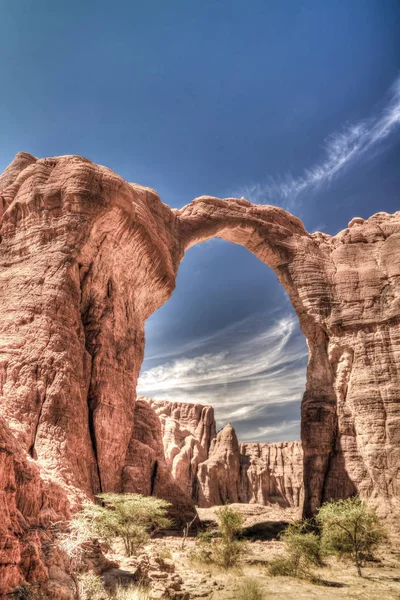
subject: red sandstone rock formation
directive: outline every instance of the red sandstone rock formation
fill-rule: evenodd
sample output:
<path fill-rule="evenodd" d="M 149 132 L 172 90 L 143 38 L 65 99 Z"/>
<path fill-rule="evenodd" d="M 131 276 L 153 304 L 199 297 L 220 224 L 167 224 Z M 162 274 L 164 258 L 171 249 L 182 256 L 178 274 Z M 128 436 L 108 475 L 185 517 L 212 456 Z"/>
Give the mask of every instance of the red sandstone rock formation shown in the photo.
<path fill-rule="evenodd" d="M 156 413 L 148 402 L 138 399 L 135 408 L 135 418 L 131 441 L 126 455 L 122 488 L 122 492 L 137 493 L 145 495 L 153 495 L 174 503 L 170 512 L 171 516 L 177 525 L 182 526 L 194 519 L 195 513 L 191 497 L 175 480 L 165 459 L 161 423 Z"/>
<path fill-rule="evenodd" d="M 153 190 L 128 183 L 111 171 L 74 155 L 39 160 L 22 152 L 0 178 L 0 412 L 9 425 L 20 452 L 31 455 L 40 474 L 63 488 L 71 500 L 103 491 L 122 491 L 134 420 L 136 381 L 144 354 L 144 321 L 169 298 L 174 288 L 177 269 L 187 247 L 216 236 L 245 246 L 275 272 L 288 294 L 310 347 L 306 389 L 302 404 L 302 439 L 304 455 L 304 512 L 311 515 L 324 499 L 341 497 L 357 491 L 362 497 L 373 497 L 383 504 L 400 495 L 400 424 L 399 407 L 400 319 L 400 214 L 378 213 L 367 220 L 353 219 L 348 228 L 333 237 L 320 233 L 308 234 L 300 220 L 278 207 L 253 205 L 245 200 L 200 197 L 178 212 L 163 204 Z M 1 569 L 15 570 L 5 554 L 0 557 Z"/>
<path fill-rule="evenodd" d="M 282 506 L 301 507 L 303 498 L 303 456 L 300 442 L 261 443 L 249 443 L 239 444 L 233 427 L 229 424 L 216 435 L 214 413 L 212 406 L 159 400 L 138 396 L 135 414 L 134 434 L 128 454 L 127 462 L 137 463 L 136 467 L 125 467 L 125 471 L 130 470 L 131 490 L 149 495 L 153 493 L 150 483 L 154 460 L 150 452 L 167 463 L 174 479 L 183 491 L 190 495 L 197 506 L 204 507 L 223 504 L 227 502 L 256 503 L 263 505 L 277 502 Z M 142 449 L 141 441 L 154 450 Z"/>
<path fill-rule="evenodd" d="M 52 534 L 46 529 L 52 524 L 69 516 L 69 504 L 63 487 L 54 483 L 47 473 L 36 464 L 19 446 L 4 420 L 0 417 L 0 597 L 24 583 L 45 582 L 54 575 L 60 565 L 63 566 L 62 558 L 54 547 Z"/>
<path fill-rule="evenodd" d="M 292 442 L 262 443 L 247 443 L 239 444 L 240 458 L 240 502 L 265 505 L 274 501 L 284 507 L 302 507 L 303 501 L 303 455 L 301 442 Z"/>
<path fill-rule="evenodd" d="M 231 424 L 227 424 L 216 436 L 212 441 L 209 454 L 209 458 L 203 463 L 199 465 L 198 472 L 198 504 L 202 507 L 207 507 L 215 505 L 221 505 L 227 502 L 234 503 L 239 502 L 240 492 L 240 456 L 238 440 L 234 429 Z"/>
<path fill-rule="evenodd" d="M 211 443 L 216 434 L 215 427 L 214 412 L 212 407 L 196 404 L 162 401 L 138 396 L 139 400 L 146 401 L 156 413 L 160 419 L 165 458 L 175 480 L 183 490 L 196 500 L 197 496 L 197 472 L 199 464 L 207 460 Z"/>
<path fill-rule="evenodd" d="M 228 423 L 217 435 L 211 445 L 208 459 L 198 466 L 198 483 L 197 502 L 200 507 L 207 507 L 229 503 L 255 503 L 264 505 L 272 503 L 277 503 L 284 507 L 298 507 L 302 505 L 303 497 L 303 454 L 300 442 L 260 443 L 251 443 L 239 444 L 234 428 Z"/>

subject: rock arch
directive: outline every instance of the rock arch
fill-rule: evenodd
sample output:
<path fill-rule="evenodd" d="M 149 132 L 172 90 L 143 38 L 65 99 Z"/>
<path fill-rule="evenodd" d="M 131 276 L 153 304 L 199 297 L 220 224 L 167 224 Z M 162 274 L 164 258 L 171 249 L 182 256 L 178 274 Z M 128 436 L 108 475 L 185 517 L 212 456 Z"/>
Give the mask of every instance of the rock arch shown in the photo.
<path fill-rule="evenodd" d="M 180 261 L 187 247 L 215 236 L 243 245 L 274 270 L 289 295 L 310 348 L 306 389 L 302 404 L 302 439 L 304 452 L 305 514 L 312 514 L 326 497 L 343 497 L 357 491 L 363 496 L 374 496 L 385 502 L 399 496 L 400 434 L 399 390 L 400 332 L 399 260 L 400 214 L 379 213 L 366 221 L 356 219 L 334 238 L 321 233 L 308 234 L 299 219 L 277 207 L 252 205 L 245 200 L 201 197 L 179 211 L 164 205 L 153 190 L 126 182 L 110 170 L 73 155 L 40 160 L 22 152 L 0 178 L 0 336 L 0 375 L 1 411 L 19 442 L 47 475 L 62 483 L 71 499 L 96 492 L 125 489 L 129 474 L 128 458 L 133 429 L 136 381 L 144 353 L 144 320 L 171 296 Z"/>

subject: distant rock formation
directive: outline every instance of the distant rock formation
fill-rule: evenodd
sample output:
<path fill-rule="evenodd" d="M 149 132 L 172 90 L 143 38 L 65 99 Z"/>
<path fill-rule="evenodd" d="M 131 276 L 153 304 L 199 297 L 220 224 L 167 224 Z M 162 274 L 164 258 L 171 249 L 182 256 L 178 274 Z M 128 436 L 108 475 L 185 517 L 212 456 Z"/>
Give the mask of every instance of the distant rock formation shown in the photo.
<path fill-rule="evenodd" d="M 147 421 L 153 423 L 155 414 L 160 418 L 165 459 L 175 480 L 183 491 L 191 495 L 195 504 L 201 507 L 208 507 L 228 503 L 254 503 L 263 504 L 277 503 L 284 507 L 301 507 L 303 499 L 303 454 L 300 442 L 258 443 L 249 443 L 239 444 L 234 428 L 229 423 L 216 435 L 213 407 L 195 404 L 161 401 L 139 396 L 137 406 L 147 403 L 154 411 L 152 418 L 147 417 Z M 151 430 L 156 431 L 158 425 L 152 425 Z"/>
<path fill-rule="evenodd" d="M 216 435 L 214 413 L 213 407 L 196 404 L 162 401 L 139 396 L 137 400 L 147 402 L 155 412 L 160 420 L 165 459 L 175 480 L 181 488 L 195 500 L 197 499 L 197 477 L 198 465 L 206 460 L 209 455 L 210 446 Z"/>
<path fill-rule="evenodd" d="M 132 442 L 136 397 L 136 384 L 144 353 L 144 326 L 146 319 L 172 295 L 180 262 L 190 246 L 217 236 L 245 247 L 276 273 L 296 312 L 309 348 L 306 388 L 302 403 L 301 433 L 304 462 L 304 515 L 312 516 L 323 501 L 356 493 L 388 507 L 400 496 L 400 334 L 400 214 L 377 213 L 367 220 L 355 218 L 336 237 L 318 232 L 309 235 L 300 220 L 279 207 L 254 205 L 243 199 L 200 197 L 180 210 L 169 209 L 152 189 L 128 183 L 110 170 L 76 155 L 39 159 L 21 152 L 0 177 L 0 413 L 9 427 L 8 433 L 0 433 L 3 447 L 32 467 L 44 507 L 59 497 L 58 508 L 65 514 L 84 497 L 92 499 L 97 492 L 121 491 L 129 480 L 129 470 L 136 465 L 128 451 Z M 17 572 L 21 579 L 40 577 L 27 560 L 8 550 L 22 545 L 14 524 L 10 526 L 0 553 L 0 593 L 8 592 Z M 15 504 L 33 534 L 38 515 L 21 485 L 15 485 Z M 12 503 L 8 471 L 15 463 L 8 458 L 1 481 L 1 497 Z M 0 503 L 0 521 L 8 522 L 6 504 Z"/>
<path fill-rule="evenodd" d="M 127 452 L 122 483 L 122 492 L 129 493 L 139 493 L 145 495 L 153 495 L 173 503 L 170 513 L 177 526 L 182 526 L 191 521 L 195 516 L 195 512 L 192 499 L 180 482 L 175 480 L 165 458 L 162 429 L 159 417 L 149 403 L 139 399 L 135 407 L 135 421 L 131 440 Z"/>
<path fill-rule="evenodd" d="M 297 441 L 264 443 L 243 443 L 239 445 L 241 461 L 240 476 L 240 503 L 255 503 L 263 505 L 276 502 L 283 507 L 302 507 L 304 491 L 303 480 L 303 454 L 301 442 Z"/>

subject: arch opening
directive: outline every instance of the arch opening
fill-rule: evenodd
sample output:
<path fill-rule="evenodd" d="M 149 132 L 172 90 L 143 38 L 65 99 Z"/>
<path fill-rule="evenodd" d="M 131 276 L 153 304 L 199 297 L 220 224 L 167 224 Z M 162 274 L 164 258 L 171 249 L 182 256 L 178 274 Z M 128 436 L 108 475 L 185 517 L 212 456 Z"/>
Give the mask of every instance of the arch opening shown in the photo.
<path fill-rule="evenodd" d="M 298 509 L 303 497 L 300 431 L 300 405 L 305 386 L 308 349 L 296 315 L 274 272 L 243 247 L 221 239 L 216 238 L 188 250 L 180 266 L 176 288 L 169 300 L 146 321 L 146 339 L 145 356 L 137 386 L 138 394 L 152 399 L 151 405 L 159 414 L 162 424 L 165 455 L 172 473 L 198 506 L 236 502 L 266 504 L 273 503 Z M 194 428 L 188 421 L 189 408 L 186 404 L 212 405 L 218 434 L 213 443 L 216 449 L 203 452 L 200 420 Z M 228 468 L 231 484 L 224 487 L 222 480 Z M 204 418 L 193 408 L 191 419 Z M 229 433 L 228 422 L 234 429 Z M 211 482 L 209 472 L 215 473 Z M 224 452 L 224 461 L 218 453 Z"/>

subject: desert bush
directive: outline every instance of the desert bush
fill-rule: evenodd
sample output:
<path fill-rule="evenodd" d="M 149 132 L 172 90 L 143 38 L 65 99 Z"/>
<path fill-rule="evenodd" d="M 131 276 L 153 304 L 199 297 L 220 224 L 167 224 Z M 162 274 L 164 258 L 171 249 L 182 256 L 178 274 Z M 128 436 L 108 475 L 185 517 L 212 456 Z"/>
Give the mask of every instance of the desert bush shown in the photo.
<path fill-rule="evenodd" d="M 153 497 L 148 497 L 137 494 L 101 494 L 100 497 L 104 504 L 103 506 L 86 503 L 78 513 L 72 519 L 70 525 L 71 532 L 78 538 L 99 538 L 110 542 L 120 537 L 123 541 L 126 554 L 131 557 L 158 529 L 170 527 L 172 522 L 166 517 L 166 512 L 170 504 L 163 500 Z"/>
<path fill-rule="evenodd" d="M 113 600 L 151 600 L 151 596 L 146 588 L 137 586 L 121 587 L 120 586 L 116 588 L 114 594 L 109 597 Z"/>
<path fill-rule="evenodd" d="M 283 555 L 281 556 L 276 556 L 271 559 L 268 564 L 268 571 L 271 576 L 285 576 L 292 577 L 296 576 L 296 566 L 289 555 Z"/>
<path fill-rule="evenodd" d="M 195 548 L 190 554 L 191 560 L 195 562 L 206 563 L 210 563 L 213 561 L 212 552 L 212 544 L 215 534 L 211 530 L 207 529 L 207 530 L 198 532 L 196 541 Z"/>
<path fill-rule="evenodd" d="M 199 533 L 197 537 L 196 549 L 192 554 L 192 558 L 201 562 L 208 563 L 214 563 L 226 569 L 236 566 L 246 552 L 247 546 L 244 541 L 237 539 L 241 534 L 243 527 L 243 519 L 241 515 L 228 506 L 226 506 L 218 511 L 217 515 L 218 519 L 218 531 L 215 533 L 209 530 Z"/>
<path fill-rule="evenodd" d="M 293 557 L 302 557 L 308 564 L 318 566 L 323 566 L 323 561 L 320 537 L 314 531 L 311 523 L 307 519 L 300 522 L 291 524 L 280 534 L 280 540 L 284 543 L 286 551 Z"/>
<path fill-rule="evenodd" d="M 362 569 L 367 559 L 372 558 L 374 553 L 381 543 L 387 538 L 387 534 L 379 520 L 375 510 L 357 497 L 326 503 L 320 508 L 316 519 L 320 523 L 322 530 L 322 543 L 325 553 L 334 554 L 341 558 L 350 560 L 355 564 L 359 576 L 362 576 Z"/>
<path fill-rule="evenodd" d="M 244 521 L 242 515 L 228 505 L 225 506 L 217 512 L 217 516 L 219 525 L 219 532 L 223 539 L 227 540 L 232 541 L 238 537 L 242 533 Z"/>
<path fill-rule="evenodd" d="M 312 578 L 312 566 L 323 566 L 320 540 L 319 536 L 311 529 L 311 525 L 309 521 L 302 521 L 302 522 L 291 524 L 287 528 L 279 537 L 284 544 L 284 555 L 275 557 L 271 560 L 268 566 L 269 573 L 274 576 L 290 576 L 302 578 Z"/>
<path fill-rule="evenodd" d="M 108 595 L 104 588 L 101 578 L 92 571 L 88 571 L 90 572 L 83 573 L 78 576 L 78 581 L 80 597 L 81 600 L 108 600 Z"/>
<path fill-rule="evenodd" d="M 242 557 L 246 553 L 247 547 L 246 543 L 241 540 L 228 540 L 223 538 L 221 539 L 217 539 L 212 546 L 212 561 L 219 566 L 228 569 L 237 565 Z"/>
<path fill-rule="evenodd" d="M 227 505 L 218 511 L 217 515 L 218 521 L 218 533 L 220 537 L 213 545 L 213 559 L 215 563 L 222 567 L 227 569 L 236 566 L 246 551 L 247 546 L 244 541 L 237 539 L 241 534 L 243 530 L 243 519 L 242 515 Z"/>
<path fill-rule="evenodd" d="M 249 578 L 245 578 L 241 584 L 236 593 L 236 600 L 263 600 L 265 596 L 257 580 Z"/>

